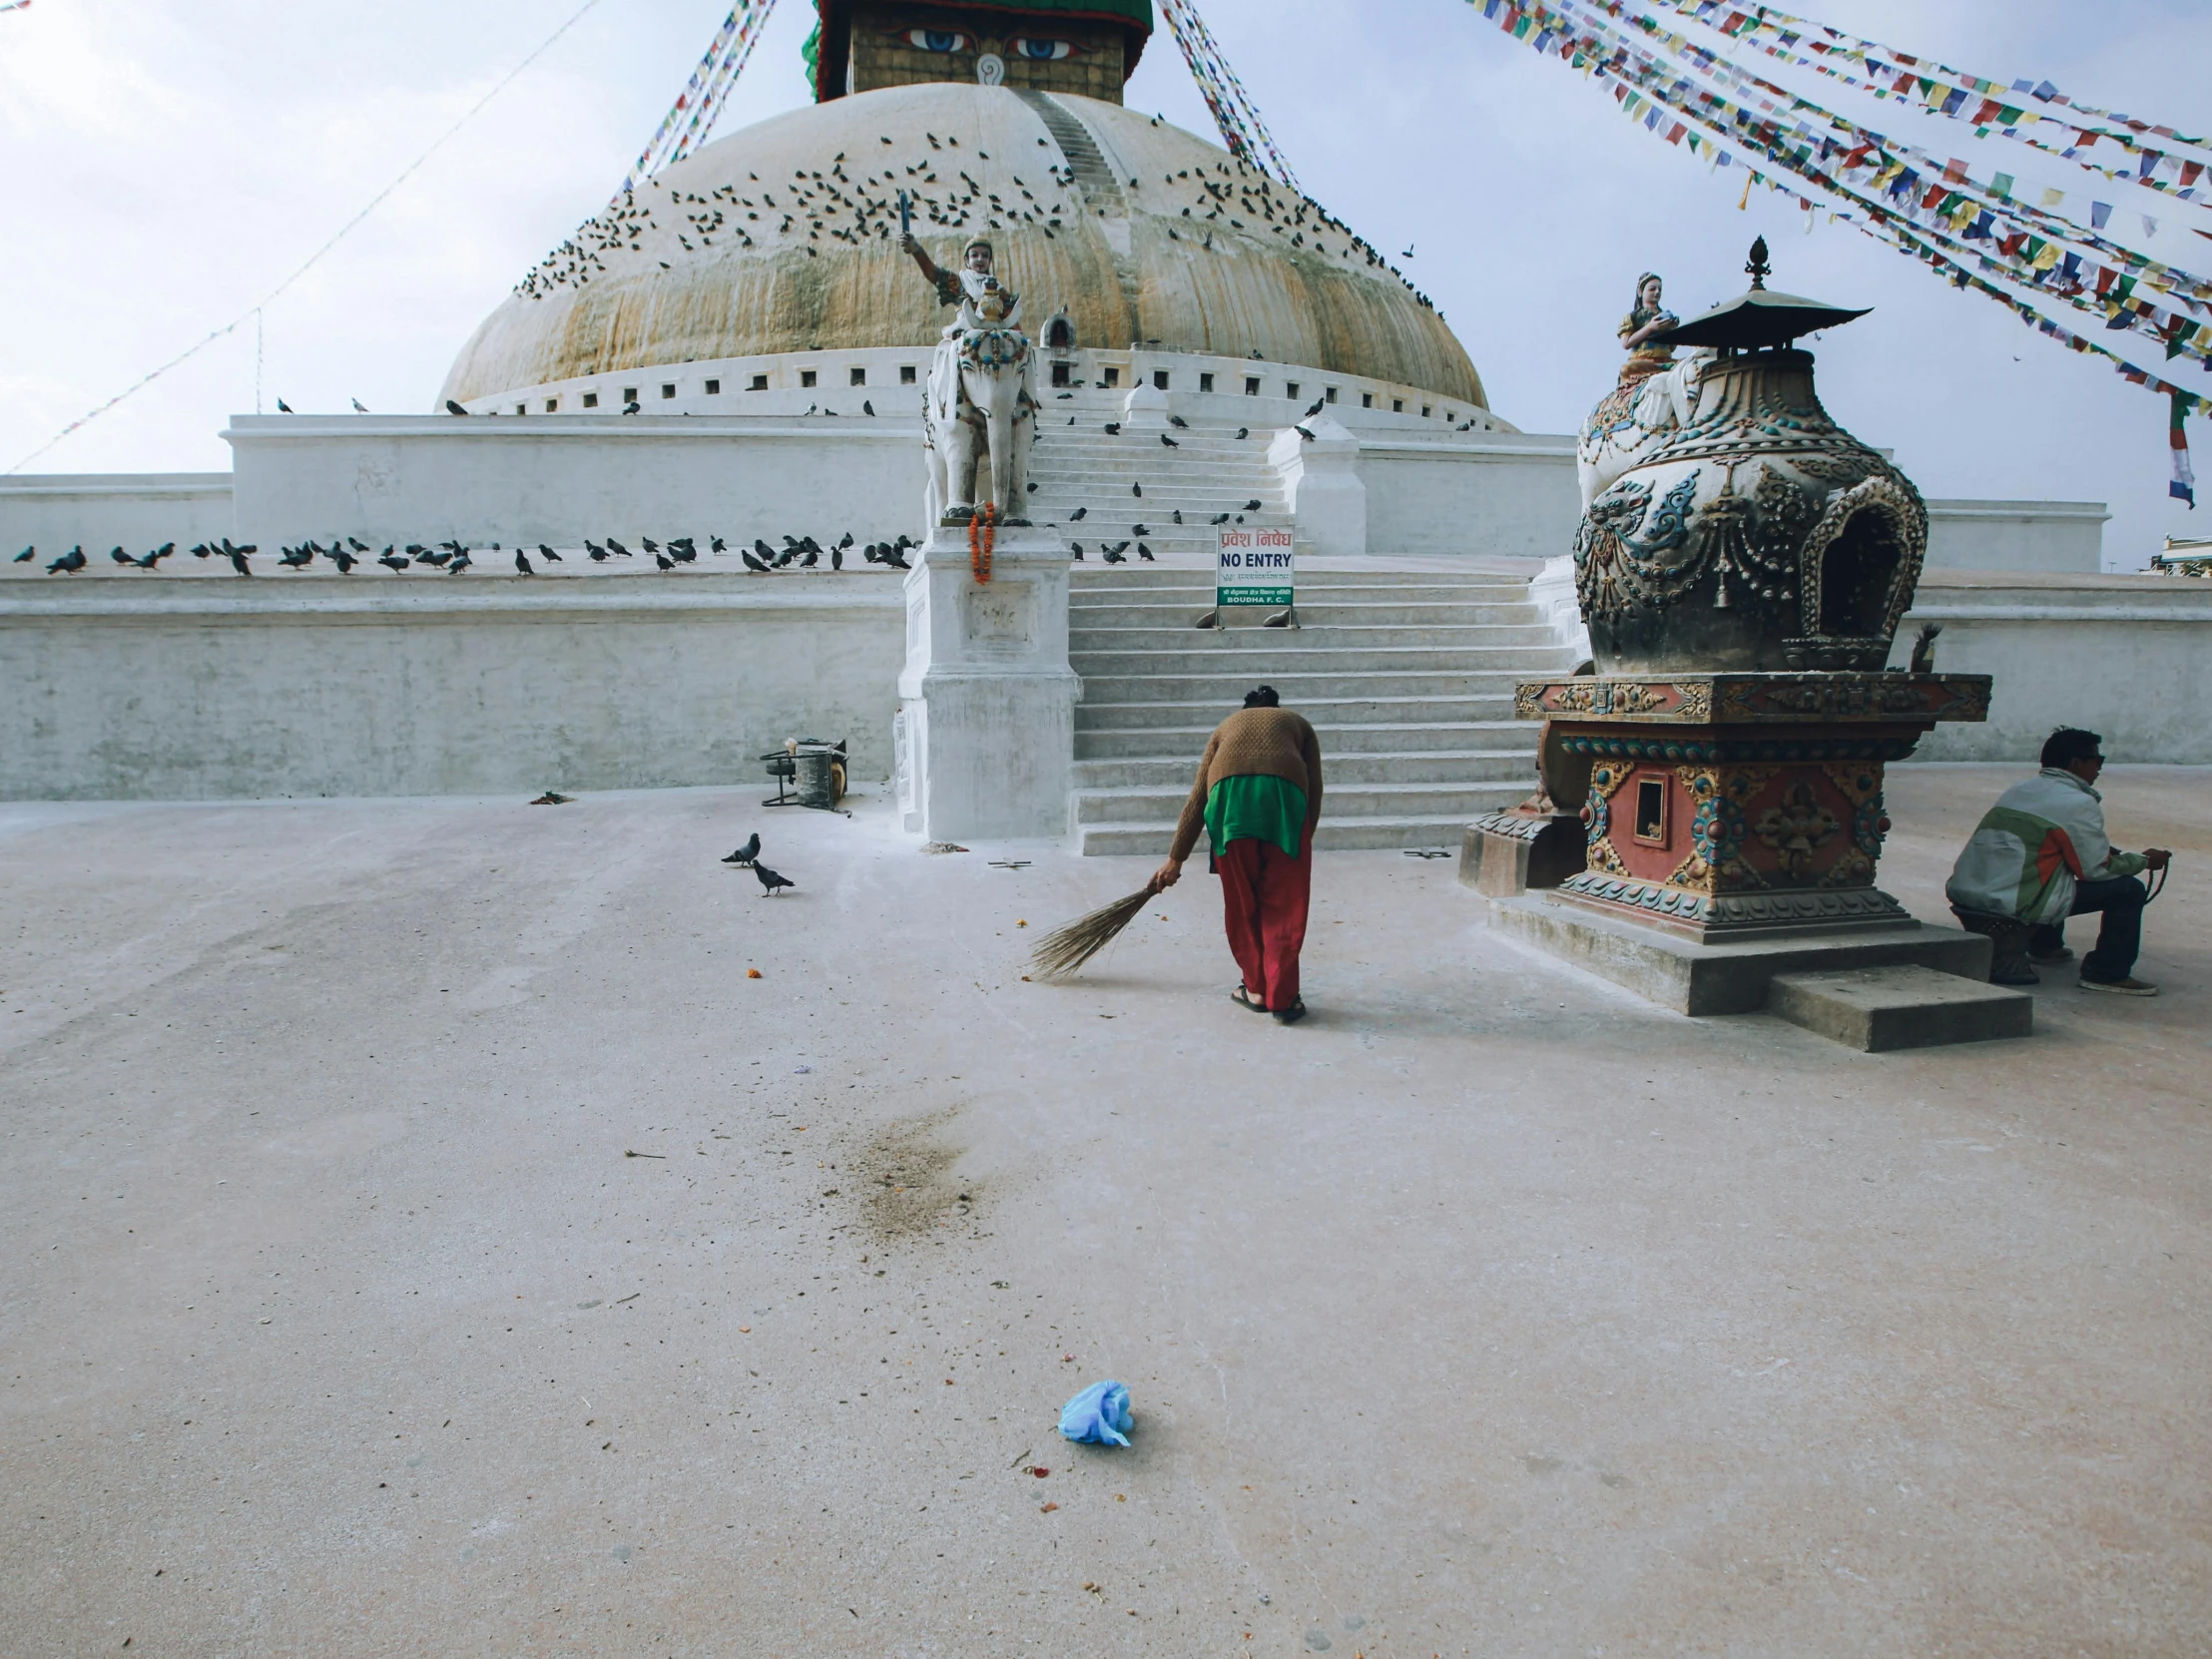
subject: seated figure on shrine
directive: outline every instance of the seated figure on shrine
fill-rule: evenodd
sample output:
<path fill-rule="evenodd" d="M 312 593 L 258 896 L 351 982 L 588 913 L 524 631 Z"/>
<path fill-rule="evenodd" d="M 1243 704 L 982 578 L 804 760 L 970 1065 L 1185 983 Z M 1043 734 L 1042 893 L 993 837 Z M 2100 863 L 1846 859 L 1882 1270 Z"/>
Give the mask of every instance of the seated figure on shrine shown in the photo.
<path fill-rule="evenodd" d="M 1662 306 L 1663 280 L 1657 274 L 1647 273 L 1638 277 L 1635 302 L 1627 316 L 1622 319 L 1617 332 L 1629 355 L 1619 370 L 1619 383 L 1626 385 L 1667 370 L 1674 362 L 1673 346 L 1651 340 L 1653 334 L 1676 325 L 1679 319 Z"/>

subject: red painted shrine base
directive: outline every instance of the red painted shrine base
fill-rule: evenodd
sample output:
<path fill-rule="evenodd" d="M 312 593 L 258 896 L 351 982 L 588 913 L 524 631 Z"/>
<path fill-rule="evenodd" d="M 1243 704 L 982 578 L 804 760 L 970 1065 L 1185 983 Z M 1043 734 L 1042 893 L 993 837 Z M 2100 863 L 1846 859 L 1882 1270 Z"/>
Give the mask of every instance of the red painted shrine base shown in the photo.
<path fill-rule="evenodd" d="M 1559 808 L 1580 807 L 1586 830 L 1586 868 L 1557 883 L 1557 897 L 1706 943 L 1769 935 L 1914 925 L 1912 916 L 1873 883 L 1888 821 L 1882 799 L 1885 767 L 1905 757 L 1936 722 L 1985 719 L 1989 677 L 1883 673 L 1799 673 L 1579 679 L 1519 686 L 1516 713 L 1545 720 L 1545 784 Z"/>

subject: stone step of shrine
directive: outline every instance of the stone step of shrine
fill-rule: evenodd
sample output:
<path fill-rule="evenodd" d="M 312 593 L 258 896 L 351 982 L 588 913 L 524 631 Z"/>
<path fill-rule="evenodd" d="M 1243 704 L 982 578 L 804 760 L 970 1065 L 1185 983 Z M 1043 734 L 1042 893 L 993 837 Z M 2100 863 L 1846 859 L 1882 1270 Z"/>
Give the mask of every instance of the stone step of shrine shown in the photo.
<path fill-rule="evenodd" d="M 1085 853 L 1164 853 L 1209 734 L 1253 685 L 1266 682 L 1315 725 L 1323 747 L 1327 791 L 1317 844 L 1325 849 L 1453 845 L 1469 817 L 1522 801 L 1533 789 L 1535 726 L 1512 719 L 1513 686 L 1521 679 L 1567 671 L 1573 665 L 1528 600 L 1524 583 L 1492 573 L 1381 568 L 1304 570 L 1297 581 L 1298 630 L 1259 629 L 1256 613 L 1242 613 L 1227 630 L 1199 630 L 1190 624 L 1214 603 L 1211 563 L 1078 568 L 1071 573 L 1070 660 L 1085 685 L 1076 713 L 1076 825 Z"/>
<path fill-rule="evenodd" d="M 1156 555 L 1171 562 L 1211 564 L 1216 544 L 1215 516 L 1241 517 L 1247 526 L 1286 528 L 1293 522 L 1267 452 L 1275 427 L 1244 428 L 1210 420 L 1164 430 L 1174 446 L 1162 444 L 1159 425 L 1136 429 L 1122 419 L 1123 390 L 1090 386 L 1047 396 L 1031 454 L 1028 516 L 1036 523 L 1054 525 L 1082 548 L 1087 562 L 1097 561 L 1104 546 L 1141 541 Z M 1133 545 L 1124 552 L 1133 565 L 1143 565 Z M 1108 423 L 1122 425 L 1119 434 L 1105 431 Z"/>

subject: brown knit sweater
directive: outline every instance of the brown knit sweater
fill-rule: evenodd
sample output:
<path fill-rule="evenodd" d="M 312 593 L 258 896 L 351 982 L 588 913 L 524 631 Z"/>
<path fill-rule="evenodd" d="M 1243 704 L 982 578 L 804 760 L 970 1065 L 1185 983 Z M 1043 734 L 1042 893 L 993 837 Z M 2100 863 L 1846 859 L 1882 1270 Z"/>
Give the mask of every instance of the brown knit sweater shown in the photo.
<path fill-rule="evenodd" d="M 1306 794 L 1308 832 L 1318 824 L 1323 793 L 1321 758 L 1315 729 L 1300 715 L 1281 708 L 1248 708 L 1233 714 L 1216 729 L 1200 762 L 1194 787 L 1182 811 L 1169 855 L 1179 862 L 1188 858 L 1204 829 L 1206 805 L 1214 784 L 1236 776 L 1275 776 L 1296 785 Z"/>

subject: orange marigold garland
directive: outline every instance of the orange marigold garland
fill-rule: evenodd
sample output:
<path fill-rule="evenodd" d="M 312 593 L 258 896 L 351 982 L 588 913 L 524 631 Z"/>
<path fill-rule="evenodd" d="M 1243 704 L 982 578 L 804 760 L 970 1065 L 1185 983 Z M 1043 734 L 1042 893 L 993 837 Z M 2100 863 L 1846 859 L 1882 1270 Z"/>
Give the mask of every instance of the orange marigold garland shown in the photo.
<path fill-rule="evenodd" d="M 972 578 L 978 585 L 986 584 L 991 580 L 995 530 L 998 515 L 995 503 L 985 502 L 977 508 L 969 523 L 969 535 Z"/>

